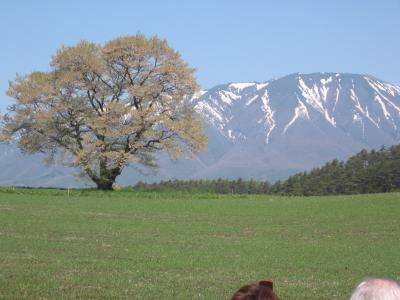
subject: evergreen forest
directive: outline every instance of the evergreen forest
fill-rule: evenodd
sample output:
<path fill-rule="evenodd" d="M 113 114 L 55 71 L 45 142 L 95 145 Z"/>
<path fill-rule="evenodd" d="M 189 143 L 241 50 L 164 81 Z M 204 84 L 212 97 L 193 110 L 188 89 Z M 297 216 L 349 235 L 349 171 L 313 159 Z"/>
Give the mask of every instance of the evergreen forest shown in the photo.
<path fill-rule="evenodd" d="M 222 178 L 211 180 L 173 180 L 163 181 L 156 183 L 148 183 L 138 182 L 134 187 L 135 191 L 169 192 L 213 193 L 226 194 L 274 194 L 304 196 L 325 195 L 355 194 L 392 192 L 400 190 L 400 145 L 388 147 L 383 147 L 379 150 L 363 150 L 345 161 L 341 161 L 337 159 L 328 162 L 321 167 L 315 168 L 307 172 L 302 172 L 291 176 L 286 180 L 273 183 L 267 181 L 245 180 L 241 178 L 234 180 L 222 179 Z"/>

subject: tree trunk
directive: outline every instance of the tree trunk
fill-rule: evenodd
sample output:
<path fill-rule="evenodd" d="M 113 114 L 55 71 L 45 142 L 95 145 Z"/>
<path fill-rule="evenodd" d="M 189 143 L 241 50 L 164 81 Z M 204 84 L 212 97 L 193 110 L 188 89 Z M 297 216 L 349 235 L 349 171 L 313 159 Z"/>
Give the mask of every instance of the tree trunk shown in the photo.
<path fill-rule="evenodd" d="M 92 180 L 96 183 L 97 187 L 97 189 L 102 190 L 112 190 L 117 177 L 121 174 L 122 168 L 119 167 L 111 169 L 108 169 L 106 163 L 103 159 L 101 162 L 100 160 L 100 170 L 99 175 L 97 175 L 91 170 L 86 168 L 86 172 Z"/>
<path fill-rule="evenodd" d="M 102 181 L 98 181 L 96 182 L 97 188 L 97 189 L 102 190 L 113 190 L 113 185 L 114 181 L 108 181 L 104 180 Z"/>

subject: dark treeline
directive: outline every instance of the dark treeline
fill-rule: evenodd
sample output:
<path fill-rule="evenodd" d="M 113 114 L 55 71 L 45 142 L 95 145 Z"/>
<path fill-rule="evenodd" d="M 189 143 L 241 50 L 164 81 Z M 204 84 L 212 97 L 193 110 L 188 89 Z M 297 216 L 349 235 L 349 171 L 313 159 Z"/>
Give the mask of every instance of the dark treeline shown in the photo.
<path fill-rule="evenodd" d="M 370 152 L 363 150 L 350 158 L 345 162 L 337 160 L 326 163 L 323 167 L 314 169 L 309 172 L 295 174 L 282 183 L 275 183 L 280 186 L 278 189 L 282 194 L 305 195 L 327 195 L 389 192 L 400 190 L 400 145 L 387 148 L 382 147 L 379 151 L 371 150 Z"/>
<path fill-rule="evenodd" d="M 252 180 L 244 180 L 240 178 L 236 180 L 219 179 L 213 180 L 174 180 L 162 181 L 158 183 L 145 183 L 139 182 L 134 186 L 134 190 L 139 191 L 166 192 L 164 191 L 172 192 L 177 191 L 199 193 L 212 193 L 227 194 L 231 193 L 236 194 L 264 194 L 271 193 L 271 186 L 269 182 L 263 182 Z"/>
<path fill-rule="evenodd" d="M 140 191 L 154 191 L 158 192 L 169 191 L 178 191 L 200 193 L 268 194 L 301 195 L 309 196 L 314 195 L 328 195 L 388 192 L 400 190 L 400 145 L 387 148 L 382 147 L 379 151 L 373 150 L 369 152 L 364 150 L 353 156 L 346 161 L 332 160 L 320 168 L 316 168 L 308 172 L 299 173 L 291 176 L 283 182 L 279 181 L 273 184 L 252 180 L 244 180 L 240 178 L 236 180 L 219 179 L 213 180 L 192 180 L 186 181 L 176 180 L 162 181 L 158 183 L 149 184 L 140 182 L 135 185 L 134 189 Z"/>

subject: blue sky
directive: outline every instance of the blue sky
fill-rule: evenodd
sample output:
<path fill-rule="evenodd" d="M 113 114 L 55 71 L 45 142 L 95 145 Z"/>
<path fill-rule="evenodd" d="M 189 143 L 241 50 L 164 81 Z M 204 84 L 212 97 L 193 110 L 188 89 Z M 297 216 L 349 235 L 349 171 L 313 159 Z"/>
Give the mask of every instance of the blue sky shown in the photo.
<path fill-rule="evenodd" d="M 12 102 L 5 95 L 9 80 L 14 78 L 16 73 L 23 74 L 36 70 L 46 70 L 51 57 L 61 45 L 72 45 L 83 39 L 101 43 L 119 36 L 141 33 L 150 36 L 155 35 L 167 39 L 172 47 L 180 52 L 189 65 L 197 68 L 196 76 L 202 88 L 209 88 L 219 84 L 238 81 L 263 81 L 296 72 L 304 73 L 326 71 L 360 73 L 366 73 L 395 84 L 400 84 L 400 0 L 338 0 L 332 1 L 302 0 L 253 0 L 241 1 L 237 0 L 169 1 L 121 1 L 82 0 L 34 1 L 5 1 L 0 4 L 0 96 L 0 110 L 4 111 L 5 106 Z"/>

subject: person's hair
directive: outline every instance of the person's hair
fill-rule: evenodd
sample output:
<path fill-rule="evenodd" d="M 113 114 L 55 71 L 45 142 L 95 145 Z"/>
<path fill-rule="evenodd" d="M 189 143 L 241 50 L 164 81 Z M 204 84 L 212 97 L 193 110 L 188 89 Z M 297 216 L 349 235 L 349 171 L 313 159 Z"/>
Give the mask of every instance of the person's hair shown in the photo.
<path fill-rule="evenodd" d="M 269 288 L 261 285 L 255 284 L 249 284 L 251 285 L 246 285 L 242 287 L 232 296 L 231 300 L 279 300 L 279 297 Z"/>
<path fill-rule="evenodd" d="M 350 300 L 400 300 L 400 286 L 399 282 L 391 279 L 377 278 L 370 278 L 372 279 L 367 279 L 361 282 L 353 293 Z"/>

